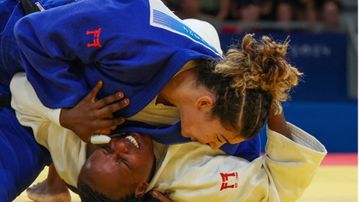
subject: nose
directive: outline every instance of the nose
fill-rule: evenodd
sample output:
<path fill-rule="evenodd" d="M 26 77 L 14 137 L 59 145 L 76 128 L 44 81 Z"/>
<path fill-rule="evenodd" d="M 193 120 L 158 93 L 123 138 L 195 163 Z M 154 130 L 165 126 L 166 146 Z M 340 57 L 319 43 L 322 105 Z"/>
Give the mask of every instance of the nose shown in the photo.
<path fill-rule="evenodd" d="M 190 136 L 188 134 L 184 133 L 182 133 L 182 136 L 186 138 L 189 138 Z"/>
<path fill-rule="evenodd" d="M 128 144 L 127 146 L 126 142 L 120 140 L 122 139 L 117 139 L 110 142 L 111 149 L 114 151 L 115 154 L 121 154 L 125 153 L 127 154 L 129 150 L 128 149 Z"/>

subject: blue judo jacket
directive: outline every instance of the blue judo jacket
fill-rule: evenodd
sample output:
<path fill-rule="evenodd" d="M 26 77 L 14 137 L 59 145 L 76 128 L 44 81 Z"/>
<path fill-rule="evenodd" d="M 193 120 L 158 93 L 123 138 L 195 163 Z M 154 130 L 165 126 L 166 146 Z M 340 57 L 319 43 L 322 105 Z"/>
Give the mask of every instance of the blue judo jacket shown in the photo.
<path fill-rule="evenodd" d="M 66 1 L 51 1 L 39 1 L 46 10 L 42 12 L 37 12 L 23 17 L 20 10 L 18 15 L 8 17 L 12 23 L 5 25 L 13 29 L 17 45 L 8 49 L 20 49 L 15 51 L 10 62 L 17 63 L 14 67 L 23 68 L 26 72 L 28 79 L 35 89 L 42 103 L 51 108 L 57 108 L 72 107 L 77 103 L 88 93 L 98 80 L 104 80 L 104 87 L 101 91 L 99 97 L 104 97 L 122 90 L 132 103 L 119 112 L 118 116 L 130 117 L 145 107 L 161 90 L 165 85 L 184 64 L 190 60 L 197 59 L 203 59 L 220 60 L 220 55 L 210 45 L 184 24 L 159 0 L 81 0 L 70 3 Z M 159 128 L 148 126 L 140 126 L 122 127 L 121 130 L 131 130 L 151 134 L 153 138 L 160 142 L 169 144 L 190 141 L 180 135 L 180 122 L 172 126 L 164 128 Z M 222 149 L 231 155 L 238 155 L 251 160 L 259 155 L 259 137 L 237 145 L 225 145 Z"/>

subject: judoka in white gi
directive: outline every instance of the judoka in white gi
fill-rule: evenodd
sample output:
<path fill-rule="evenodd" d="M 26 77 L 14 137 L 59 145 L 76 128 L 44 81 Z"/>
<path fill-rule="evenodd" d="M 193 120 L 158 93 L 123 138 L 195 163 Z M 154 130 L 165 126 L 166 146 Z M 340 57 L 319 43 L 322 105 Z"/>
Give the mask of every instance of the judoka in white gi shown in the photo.
<path fill-rule="evenodd" d="M 157 166 L 156 173 L 149 184 L 147 190 L 155 189 L 165 193 L 170 192 L 169 197 L 175 201 L 257 201 L 294 201 L 300 197 L 312 178 L 326 153 L 324 146 L 312 136 L 288 122 L 285 126 L 291 132 L 285 136 L 274 131 L 268 130 L 268 140 L 265 155 L 251 162 L 239 157 L 225 155 L 222 151 L 212 149 L 208 146 L 193 142 L 165 147 L 155 147 L 155 153 L 157 160 Z M 52 155 L 55 166 L 58 170 L 60 176 L 69 184 L 76 187 L 79 173 L 86 160 L 85 144 L 69 130 L 64 129 L 57 124 L 47 116 L 52 113 L 50 109 L 45 108 L 37 98 L 35 92 L 24 76 L 20 74 L 13 79 L 11 86 L 13 96 L 12 105 L 17 112 L 17 117 L 23 125 L 31 126 L 37 141 L 48 149 Z M 279 122 L 283 123 L 279 116 L 268 122 Z M 281 129 L 283 125 L 275 125 L 272 127 Z M 92 186 L 97 187 L 96 183 L 92 181 Z M 135 147 L 132 143 L 126 147 Z"/>

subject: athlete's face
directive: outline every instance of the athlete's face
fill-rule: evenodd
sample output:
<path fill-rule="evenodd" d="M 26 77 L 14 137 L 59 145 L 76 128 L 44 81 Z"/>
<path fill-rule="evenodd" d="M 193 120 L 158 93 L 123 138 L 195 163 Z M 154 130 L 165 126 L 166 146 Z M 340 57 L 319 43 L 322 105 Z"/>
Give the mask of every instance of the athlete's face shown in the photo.
<path fill-rule="evenodd" d="M 191 104 L 182 105 L 179 109 L 180 113 L 181 119 L 182 136 L 191 138 L 193 141 L 197 141 L 203 144 L 207 144 L 216 150 L 226 143 L 235 144 L 243 141 L 244 139 L 238 136 L 238 134 L 234 131 L 229 130 L 224 127 L 223 126 L 218 118 L 212 116 L 211 113 L 214 101 L 215 100 L 211 100 L 215 96 L 204 96 L 203 99 L 199 98 Z M 205 106 L 207 101 L 208 107 Z"/>
<path fill-rule="evenodd" d="M 112 199 L 119 199 L 131 194 L 136 193 L 136 195 L 141 195 L 147 189 L 147 181 L 150 175 L 154 160 L 153 148 L 152 147 L 152 142 L 149 136 L 145 135 L 140 135 L 137 133 L 129 133 L 129 135 L 121 138 L 112 138 L 110 143 L 96 150 L 89 157 L 81 171 L 80 177 L 86 183 L 95 191 L 100 193 Z"/>

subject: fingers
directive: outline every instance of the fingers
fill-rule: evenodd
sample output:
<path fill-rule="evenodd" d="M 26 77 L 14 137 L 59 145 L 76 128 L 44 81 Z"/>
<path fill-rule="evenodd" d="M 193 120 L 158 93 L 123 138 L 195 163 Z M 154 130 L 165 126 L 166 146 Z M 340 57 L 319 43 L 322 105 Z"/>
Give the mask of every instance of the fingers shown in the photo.
<path fill-rule="evenodd" d="M 114 129 L 125 121 L 125 119 L 121 117 L 115 118 L 114 117 L 113 113 L 118 111 L 129 105 L 129 98 L 124 99 L 124 92 L 119 92 L 115 94 L 106 97 L 99 100 L 96 100 L 97 95 L 103 86 L 103 81 L 100 80 L 87 96 L 85 97 L 84 101 L 81 106 L 86 109 L 90 123 L 88 130 L 93 131 L 101 132 L 103 134 L 110 134 L 112 129 Z"/>
<path fill-rule="evenodd" d="M 97 116 L 103 118 L 112 118 L 112 114 L 122 109 L 127 106 L 128 106 L 129 102 L 129 99 L 125 99 L 119 102 L 116 102 L 112 104 L 108 105 L 97 111 Z"/>
<path fill-rule="evenodd" d="M 103 81 L 99 80 L 101 81 L 98 81 L 96 85 L 90 92 L 86 97 L 86 98 L 84 99 L 89 100 L 93 102 L 95 102 L 97 94 L 98 94 L 103 85 Z"/>
<path fill-rule="evenodd" d="M 115 128 L 119 125 L 123 124 L 125 120 L 125 119 L 121 117 L 117 117 L 119 118 L 116 118 L 108 120 L 99 120 L 94 123 L 93 128 L 97 129 L 101 130 L 99 131 L 105 130 L 109 128 Z M 95 131 L 97 131 L 96 129 Z"/>
<path fill-rule="evenodd" d="M 107 135 L 111 134 L 111 130 L 112 130 L 116 129 L 114 127 L 109 128 L 101 129 L 95 131 L 94 133 L 97 134 L 102 134 Z M 114 128 L 114 129 L 111 129 L 113 128 Z"/>
<path fill-rule="evenodd" d="M 95 107 L 97 108 L 101 108 L 114 102 L 117 101 L 121 100 L 124 96 L 124 93 L 122 92 L 118 92 L 118 93 L 108 96 L 99 100 L 95 103 Z"/>
<path fill-rule="evenodd" d="M 161 201 L 162 202 L 171 202 L 172 200 L 170 199 L 165 195 L 160 192 L 153 190 L 155 191 L 151 191 L 150 193 L 152 197 L 157 199 Z"/>

